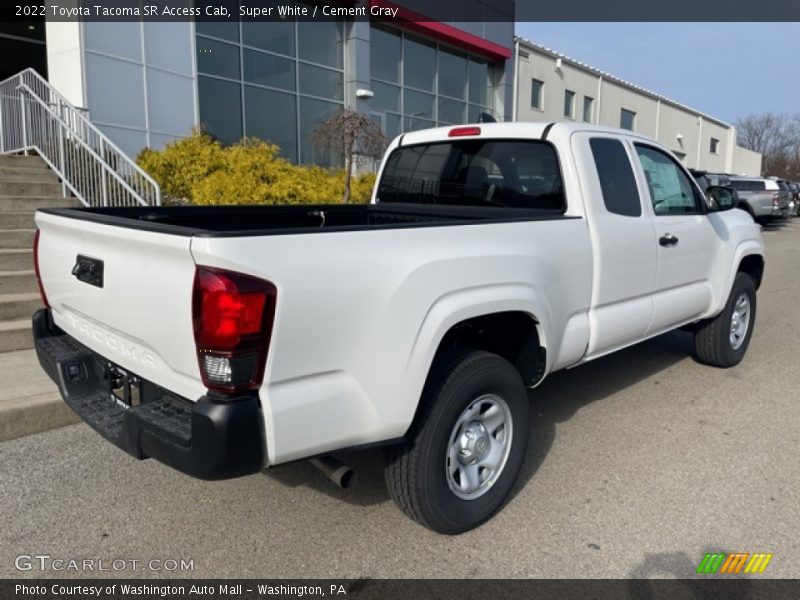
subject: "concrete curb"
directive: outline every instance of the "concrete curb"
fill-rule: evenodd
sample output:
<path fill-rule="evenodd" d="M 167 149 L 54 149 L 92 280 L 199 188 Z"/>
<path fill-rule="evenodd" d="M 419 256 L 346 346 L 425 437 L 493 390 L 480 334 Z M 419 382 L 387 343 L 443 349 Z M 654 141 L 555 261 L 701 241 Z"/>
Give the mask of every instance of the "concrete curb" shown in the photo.
<path fill-rule="evenodd" d="M 17 351 L 0 353 L 0 442 L 9 440 L 79 422 L 80 418 L 63 402 L 55 386 L 40 367 L 34 350 L 21 350 Z"/>

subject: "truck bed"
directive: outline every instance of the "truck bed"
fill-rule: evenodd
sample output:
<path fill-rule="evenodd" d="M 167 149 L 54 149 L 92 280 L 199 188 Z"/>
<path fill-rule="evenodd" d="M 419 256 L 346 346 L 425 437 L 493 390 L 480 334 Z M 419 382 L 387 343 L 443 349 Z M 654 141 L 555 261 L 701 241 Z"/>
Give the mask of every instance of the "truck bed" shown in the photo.
<path fill-rule="evenodd" d="M 65 208 L 39 209 L 44 213 L 132 229 L 178 235 L 208 237 L 224 237 L 312 233 L 326 231 L 349 231 L 505 222 L 562 219 L 568 217 L 551 211 L 489 206 L 449 206 L 384 202 L 370 205 L 337 205 L 315 204 L 263 206 L 248 205 L 222 206 Z"/>

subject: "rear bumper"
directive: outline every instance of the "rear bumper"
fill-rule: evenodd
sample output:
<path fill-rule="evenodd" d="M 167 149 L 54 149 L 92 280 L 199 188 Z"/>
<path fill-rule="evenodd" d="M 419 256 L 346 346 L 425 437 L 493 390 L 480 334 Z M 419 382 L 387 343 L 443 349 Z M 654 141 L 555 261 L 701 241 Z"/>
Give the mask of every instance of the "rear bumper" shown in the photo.
<path fill-rule="evenodd" d="M 774 216 L 782 218 L 788 218 L 790 212 L 790 208 L 788 204 L 781 207 L 773 207 L 772 214 Z"/>
<path fill-rule="evenodd" d="M 33 319 L 33 330 L 38 358 L 43 369 L 57 385 L 65 402 L 86 422 L 115 445 L 138 459 L 151 457 L 188 475 L 207 480 L 225 479 L 258 472 L 264 464 L 264 439 L 260 401 L 257 394 L 222 400 L 207 396 L 191 402 L 147 381 L 141 381 L 141 402 L 134 406 L 127 406 L 112 397 L 108 368 L 110 362 L 54 326 L 49 309 L 38 310 Z"/>
<path fill-rule="evenodd" d="M 755 217 L 765 217 L 773 215 L 774 208 L 771 201 L 758 202 L 758 201 L 748 203 Z"/>

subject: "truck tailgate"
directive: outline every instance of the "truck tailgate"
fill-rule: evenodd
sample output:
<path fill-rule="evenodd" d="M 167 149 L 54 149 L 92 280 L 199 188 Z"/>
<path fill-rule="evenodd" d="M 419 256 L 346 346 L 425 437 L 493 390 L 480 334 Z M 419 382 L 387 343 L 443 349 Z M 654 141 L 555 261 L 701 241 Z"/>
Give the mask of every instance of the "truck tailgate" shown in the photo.
<path fill-rule="evenodd" d="M 44 290 L 51 307 L 56 325 L 93 350 L 128 371 L 194 401 L 205 392 L 197 364 L 192 321 L 192 294 L 195 266 L 190 250 L 191 237 L 125 228 L 38 212 L 36 222 L 41 232 L 38 255 L 40 273 Z M 73 272 L 81 260 L 87 269 L 102 267 L 102 282 L 98 271 L 94 284 L 80 279 Z"/>

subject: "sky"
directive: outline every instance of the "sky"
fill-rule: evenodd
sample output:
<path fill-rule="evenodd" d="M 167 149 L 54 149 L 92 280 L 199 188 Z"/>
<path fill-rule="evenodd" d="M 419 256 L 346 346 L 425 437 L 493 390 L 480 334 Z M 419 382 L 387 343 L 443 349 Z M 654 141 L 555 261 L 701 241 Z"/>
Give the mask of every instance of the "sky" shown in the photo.
<path fill-rule="evenodd" d="M 516 23 L 516 33 L 520 36 L 728 122 L 754 113 L 771 112 L 800 113 L 800 77 L 797 69 L 800 56 L 800 23 Z"/>

